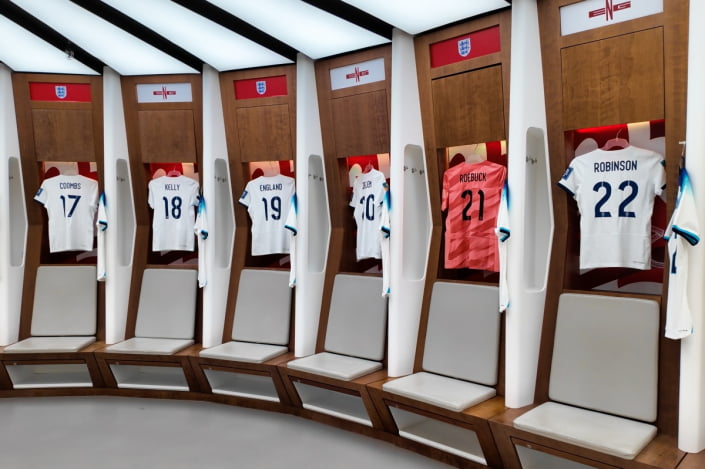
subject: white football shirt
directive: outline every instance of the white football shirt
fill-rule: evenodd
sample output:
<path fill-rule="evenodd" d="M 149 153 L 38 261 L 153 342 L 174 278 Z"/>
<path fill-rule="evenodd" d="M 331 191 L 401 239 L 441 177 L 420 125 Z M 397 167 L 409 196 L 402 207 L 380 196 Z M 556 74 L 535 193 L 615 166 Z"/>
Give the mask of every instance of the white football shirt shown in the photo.
<path fill-rule="evenodd" d="M 148 185 L 148 204 L 154 210 L 152 228 L 152 251 L 169 251 L 173 250 L 188 251 L 194 251 L 194 237 L 195 209 L 198 205 L 199 195 L 199 183 L 190 177 L 181 175 L 174 177 L 164 176 L 151 180 Z"/>
<path fill-rule="evenodd" d="M 98 210 L 98 214 L 96 222 L 97 242 L 97 281 L 105 281 L 107 278 L 106 255 L 107 257 L 106 244 L 106 231 L 108 227 L 108 221 L 106 209 L 105 193 L 101 193 L 99 197 Z"/>
<path fill-rule="evenodd" d="M 575 198 L 580 212 L 580 269 L 606 267 L 625 267 L 645 270 L 651 268 L 651 218 L 653 210 L 654 197 L 661 194 L 665 184 L 665 174 L 662 155 L 652 151 L 632 146 L 612 151 L 598 149 L 575 158 L 558 184 Z"/>
<path fill-rule="evenodd" d="M 93 247 L 93 240 L 95 232 L 95 217 L 98 201 L 98 183 L 94 180 L 81 175 L 59 175 L 44 180 L 33 200 L 42 204 L 47 211 L 50 252 L 75 251 L 91 251 Z"/>
<path fill-rule="evenodd" d="M 285 227 L 291 203 L 291 198 L 295 192 L 295 179 L 279 174 L 274 176 L 260 176 L 248 182 L 238 202 L 246 207 L 252 222 L 251 232 L 252 236 L 251 254 L 255 256 L 281 253 L 285 254 L 290 252 L 290 239 L 288 231 Z"/>
<path fill-rule="evenodd" d="M 349 205 L 355 209 L 353 215 L 357 225 L 356 251 L 357 261 L 368 258 L 382 259 L 381 249 L 380 229 L 382 221 L 382 205 L 387 188 L 386 180 L 384 174 L 376 169 L 360 175 L 354 182 L 352 198 Z"/>
<path fill-rule="evenodd" d="M 209 234 L 208 227 L 207 213 L 205 201 L 203 197 L 199 197 L 196 220 L 194 227 L 194 233 L 196 236 L 198 244 L 198 283 L 201 288 L 207 286 L 207 271 L 208 265 L 206 255 L 206 242 Z"/>
<path fill-rule="evenodd" d="M 508 249 L 507 242 L 510 237 L 511 233 L 509 225 L 509 202 L 508 185 L 505 181 L 502 191 L 500 204 L 495 231 L 499 242 L 499 261 L 500 265 L 499 270 L 499 311 L 503 312 L 509 307 L 509 290 L 507 280 L 507 267 Z"/>
<path fill-rule="evenodd" d="M 286 230 L 288 231 L 290 247 L 290 264 L 289 287 L 295 287 L 296 281 L 297 254 L 296 247 L 296 236 L 298 233 L 298 203 L 296 193 L 291 198 L 289 211 L 285 225 Z"/>
<path fill-rule="evenodd" d="M 679 175 L 679 191 L 675 209 L 668 226 L 664 237 L 668 242 L 668 249 L 670 261 L 668 294 L 667 299 L 667 316 L 665 332 L 665 336 L 672 339 L 679 339 L 689 336 L 693 330 L 693 324 L 687 290 L 690 247 L 699 243 L 699 227 L 691 183 L 686 170 L 682 169 Z"/>

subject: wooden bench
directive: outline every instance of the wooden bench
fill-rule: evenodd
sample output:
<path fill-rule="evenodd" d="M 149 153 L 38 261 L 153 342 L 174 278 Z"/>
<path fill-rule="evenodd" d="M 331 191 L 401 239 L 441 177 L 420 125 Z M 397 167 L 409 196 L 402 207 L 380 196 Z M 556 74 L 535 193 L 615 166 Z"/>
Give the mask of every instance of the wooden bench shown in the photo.
<path fill-rule="evenodd" d="M 96 266 L 44 266 L 38 267 L 32 311 L 30 337 L 3 348 L 0 357 L 6 374 L 5 379 L 11 383 L 12 389 L 61 388 L 82 388 L 102 386 L 102 379 L 91 351 L 103 344 L 95 344 L 98 320 Z"/>
<path fill-rule="evenodd" d="M 526 408 L 508 411 L 492 420 L 491 424 L 506 468 L 618 467 L 623 468 L 675 468 L 684 454 L 676 449 L 675 437 L 660 434 L 657 427 L 660 318 L 659 303 L 655 300 L 618 295 L 575 293 L 561 294 L 559 300 L 550 368 L 548 401 Z"/>
<path fill-rule="evenodd" d="M 434 450 L 421 451 L 438 458 L 438 450 L 446 455 L 439 458 L 457 466 L 486 467 L 498 467 L 501 463 L 487 419 L 505 410 L 503 398 L 497 395 L 500 359 L 501 315 L 498 311 L 498 288 L 493 286 L 439 281 L 434 284 L 426 326 L 420 328 L 419 345 L 414 373 L 400 378 L 385 380 L 369 385 L 371 395 L 389 431 Z"/>
<path fill-rule="evenodd" d="M 257 401 L 264 401 L 289 404 L 289 397 L 277 370 L 277 364 L 293 358 L 290 348 L 292 329 L 292 290 L 288 284 L 289 273 L 283 270 L 243 269 L 240 274 L 240 278 L 230 341 L 202 350 L 190 358 L 201 382 L 201 387 L 215 394 L 234 397 L 237 405 L 257 405 Z"/>
<path fill-rule="evenodd" d="M 96 358 L 103 374 L 106 385 L 112 388 L 171 391 L 197 391 L 198 387 L 188 357 L 187 349 L 194 344 L 196 316 L 197 282 L 197 272 L 192 269 L 163 269 L 145 269 L 143 276 L 137 313 L 134 337 L 103 348 L 96 352 Z"/>
<path fill-rule="evenodd" d="M 293 405 L 334 419 L 321 419 L 333 424 L 342 420 L 358 424 L 358 431 L 364 427 L 382 430 L 383 428 L 365 385 L 386 377 L 384 369 L 387 315 L 386 298 L 381 297 L 382 281 L 381 277 L 345 274 L 338 274 L 335 278 L 327 321 L 322 320 L 323 340 L 319 340 L 318 353 L 284 363 L 279 365 L 279 371 L 289 392 Z"/>

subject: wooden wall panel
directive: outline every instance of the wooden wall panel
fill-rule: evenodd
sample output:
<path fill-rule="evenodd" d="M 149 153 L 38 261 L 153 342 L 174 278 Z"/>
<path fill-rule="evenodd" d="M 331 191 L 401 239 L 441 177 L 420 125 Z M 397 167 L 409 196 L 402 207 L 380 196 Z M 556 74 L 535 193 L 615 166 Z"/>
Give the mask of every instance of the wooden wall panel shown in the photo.
<path fill-rule="evenodd" d="M 85 109 L 48 109 L 34 108 L 32 112 L 32 121 L 36 160 L 41 161 L 77 161 L 88 162 L 96 160 L 95 147 L 93 132 L 93 110 L 89 108 Z"/>
<path fill-rule="evenodd" d="M 387 108 L 388 97 L 385 89 L 371 92 L 337 98 L 331 100 L 336 147 L 336 157 L 343 157 L 369 154 L 384 153 L 389 151 L 390 144 L 389 135 L 389 114 Z"/>
<path fill-rule="evenodd" d="M 141 110 L 137 112 L 139 125 L 139 142 L 143 162 L 197 162 L 197 152 L 193 110 Z"/>
<path fill-rule="evenodd" d="M 293 154 L 290 123 L 290 110 L 288 104 L 251 107 L 242 107 L 236 110 L 237 125 L 240 136 L 239 140 L 241 161 L 249 161 L 290 160 Z"/>
<path fill-rule="evenodd" d="M 636 122 L 664 118 L 664 63 L 663 28 L 659 27 L 561 49 L 564 126 L 566 130 L 629 122 Z"/>
<path fill-rule="evenodd" d="M 502 80 L 502 64 L 437 79 L 432 81 L 433 111 L 437 147 L 453 146 L 481 142 L 501 140 L 505 138 L 504 115 L 504 100 Z"/>

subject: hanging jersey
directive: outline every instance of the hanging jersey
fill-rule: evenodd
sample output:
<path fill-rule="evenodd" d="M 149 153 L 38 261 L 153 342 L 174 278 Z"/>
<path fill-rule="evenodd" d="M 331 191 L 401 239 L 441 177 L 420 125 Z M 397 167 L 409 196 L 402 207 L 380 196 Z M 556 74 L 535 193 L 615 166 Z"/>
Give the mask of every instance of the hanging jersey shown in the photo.
<path fill-rule="evenodd" d="M 43 205 L 47 211 L 50 252 L 73 251 L 91 251 L 93 247 L 93 241 L 95 230 L 95 217 L 98 200 L 98 183 L 94 180 L 81 175 L 59 175 L 44 180 L 34 199 Z"/>
<path fill-rule="evenodd" d="M 206 241 L 208 237 L 208 227 L 206 207 L 205 201 L 203 197 L 199 197 L 199 201 L 197 209 L 196 221 L 194 227 L 194 234 L 196 235 L 198 248 L 198 283 L 201 288 L 206 286 L 207 282 Z"/>
<path fill-rule="evenodd" d="M 382 207 L 380 231 L 381 261 L 382 259 L 382 296 L 385 297 L 389 296 L 391 292 L 390 276 L 390 271 L 391 267 L 390 258 L 391 225 L 390 221 L 391 215 L 391 195 L 389 190 L 385 191 Z"/>
<path fill-rule="evenodd" d="M 466 268 L 493 271 L 500 271 L 500 264 L 498 248 L 498 238 L 496 232 L 497 222 L 507 170 L 505 166 L 489 161 L 459 164 L 446 170 L 443 177 L 442 203 L 441 210 L 447 210 L 445 240 L 445 268 L 449 269 Z"/>
<path fill-rule="evenodd" d="M 654 197 L 661 194 L 665 184 L 665 175 L 662 156 L 655 152 L 631 146 L 624 149 L 609 151 L 598 149 L 574 159 L 558 184 L 575 198 L 580 214 L 580 269 L 604 267 L 625 267 L 639 269 L 651 269 L 651 218 L 653 210 Z"/>
<path fill-rule="evenodd" d="M 105 193 L 101 193 L 99 197 L 98 208 L 98 214 L 96 222 L 97 244 L 97 281 L 105 281 L 107 277 L 106 260 L 106 231 L 108 227 L 108 222 L 106 210 Z"/>
<path fill-rule="evenodd" d="M 695 246 L 700 240 L 698 223 L 691 183 L 686 171 L 682 169 L 679 175 L 679 191 L 675 209 L 664 236 L 668 243 L 668 249 L 670 262 L 668 294 L 667 299 L 667 315 L 665 336 L 672 339 L 679 339 L 689 336 L 693 330 L 693 323 L 688 298 L 688 277 L 690 246 Z"/>
<path fill-rule="evenodd" d="M 173 250 L 194 251 L 194 231 L 195 209 L 198 204 L 199 183 L 190 177 L 180 175 L 175 177 L 164 176 L 151 180 L 148 185 L 148 204 L 154 210 L 152 228 L 152 251 L 169 251 Z"/>
<path fill-rule="evenodd" d="M 357 226 L 356 249 L 357 261 L 368 258 L 381 259 L 380 233 L 382 202 L 387 189 L 387 184 L 384 174 L 378 170 L 374 169 L 360 175 L 353 184 L 353 194 L 349 205 L 354 208 L 353 215 Z"/>
<path fill-rule="evenodd" d="M 295 191 L 295 179 L 279 174 L 274 176 L 260 176 L 248 182 L 239 202 L 247 208 L 252 224 L 251 232 L 252 236 L 251 254 L 255 256 L 281 253 L 285 254 L 290 252 L 290 240 L 285 225 L 290 207 L 290 201 Z"/>
<path fill-rule="evenodd" d="M 290 247 L 290 264 L 289 287 L 295 287 L 296 281 L 297 251 L 296 253 L 296 236 L 298 233 L 298 218 L 297 220 L 298 212 L 297 197 L 295 193 L 291 198 L 289 211 L 285 225 L 286 230 L 288 231 Z"/>
<path fill-rule="evenodd" d="M 496 235 L 499 241 L 499 260 L 500 264 L 499 271 L 499 311 L 503 312 L 509 307 L 509 291 L 507 281 L 507 253 L 508 249 L 507 242 L 511 234 L 509 226 L 509 201 L 508 186 L 506 181 L 502 190 L 500 207 L 495 230 Z"/>

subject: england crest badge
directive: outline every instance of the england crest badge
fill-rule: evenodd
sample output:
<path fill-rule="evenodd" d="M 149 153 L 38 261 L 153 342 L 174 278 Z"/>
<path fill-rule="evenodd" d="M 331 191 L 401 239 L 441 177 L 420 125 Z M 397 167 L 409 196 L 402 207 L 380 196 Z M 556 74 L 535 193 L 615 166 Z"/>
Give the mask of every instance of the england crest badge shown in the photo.
<path fill-rule="evenodd" d="M 469 38 L 465 38 L 460 40 L 459 40 L 457 44 L 459 56 L 466 57 L 470 54 L 471 48 L 471 39 Z"/>
<path fill-rule="evenodd" d="M 256 84 L 256 90 L 259 95 L 264 95 L 266 92 L 266 81 L 262 80 L 263 81 L 257 81 Z"/>
<path fill-rule="evenodd" d="M 55 94 L 57 98 L 62 99 L 66 98 L 67 94 L 67 86 L 63 85 L 56 85 L 55 88 Z"/>

